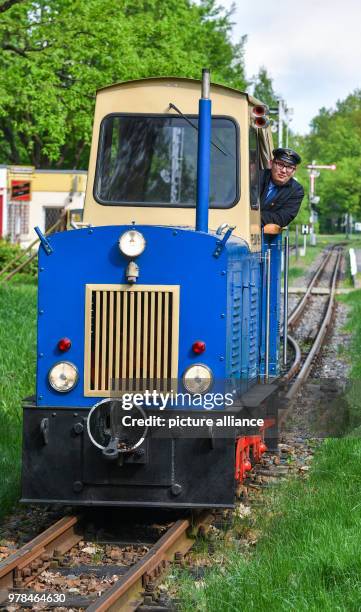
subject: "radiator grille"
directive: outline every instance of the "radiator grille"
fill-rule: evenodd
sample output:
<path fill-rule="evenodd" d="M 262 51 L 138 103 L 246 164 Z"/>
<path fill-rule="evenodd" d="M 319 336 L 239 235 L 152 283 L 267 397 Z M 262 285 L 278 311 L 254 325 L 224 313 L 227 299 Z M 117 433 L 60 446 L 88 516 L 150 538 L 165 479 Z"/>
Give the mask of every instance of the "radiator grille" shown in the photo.
<path fill-rule="evenodd" d="M 179 298 L 179 286 L 167 286 L 87 285 L 86 290 L 85 361 L 85 372 L 84 391 L 86 396 L 107 396 L 114 391 L 126 392 L 156 389 L 166 391 L 172 388 L 172 379 L 177 379 L 178 357 Z"/>

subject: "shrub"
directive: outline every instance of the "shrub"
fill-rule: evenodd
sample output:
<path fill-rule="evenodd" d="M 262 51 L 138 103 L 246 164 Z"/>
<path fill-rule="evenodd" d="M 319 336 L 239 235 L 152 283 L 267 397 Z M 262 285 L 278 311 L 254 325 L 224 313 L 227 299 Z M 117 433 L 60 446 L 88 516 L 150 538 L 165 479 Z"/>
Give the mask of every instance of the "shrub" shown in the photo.
<path fill-rule="evenodd" d="M 14 265 L 7 270 L 9 272 L 32 255 L 29 253 L 25 253 L 23 249 L 19 245 L 10 243 L 9 241 L 0 239 L 0 271 L 9 263 L 17 257 L 23 254 L 23 258 L 18 260 Z M 35 258 L 21 270 L 20 269 L 19 274 L 23 274 L 30 275 L 34 277 L 37 273 L 37 258 Z"/>

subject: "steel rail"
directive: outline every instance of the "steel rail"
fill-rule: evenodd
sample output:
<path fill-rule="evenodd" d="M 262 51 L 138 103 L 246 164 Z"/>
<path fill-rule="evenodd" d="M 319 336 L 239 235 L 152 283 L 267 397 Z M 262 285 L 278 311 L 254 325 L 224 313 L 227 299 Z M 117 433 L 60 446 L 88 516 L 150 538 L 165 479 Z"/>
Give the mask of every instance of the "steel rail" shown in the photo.
<path fill-rule="evenodd" d="M 336 286 L 340 263 L 342 256 L 342 252 L 339 250 L 337 257 L 333 273 L 329 299 L 325 315 L 324 315 L 315 340 L 301 368 L 300 365 L 300 353 L 299 346 L 296 350 L 296 357 L 290 369 L 285 376 L 283 380 L 288 380 L 292 376 L 288 376 L 291 369 L 295 374 L 298 369 L 298 373 L 294 382 L 286 395 L 286 400 L 292 400 L 302 383 L 306 380 L 311 370 L 315 356 L 318 354 L 323 344 L 332 316 L 335 298 Z M 296 342 L 292 337 L 291 341 L 295 346 Z"/>
<path fill-rule="evenodd" d="M 195 526 L 196 532 L 189 533 L 194 529 L 189 519 L 175 521 L 173 525 L 157 542 L 144 557 L 140 560 L 108 590 L 87 608 L 87 612 L 123 611 L 130 612 L 136 610 L 142 602 L 144 589 L 149 582 L 157 580 L 176 555 L 183 555 L 193 546 L 196 533 L 200 529 L 210 524 L 213 517 L 209 511 L 199 516 Z"/>
<path fill-rule="evenodd" d="M 303 297 L 298 303 L 291 316 L 288 320 L 290 323 L 290 318 L 296 316 L 293 320 L 294 328 L 301 317 L 307 305 L 312 289 L 320 274 L 324 269 L 326 264 L 329 260 L 331 255 L 337 247 L 333 247 L 325 257 L 320 266 L 312 278 L 307 288 L 306 294 Z M 302 356 L 298 342 L 289 333 L 287 336 L 287 341 L 291 346 L 295 354 L 294 359 L 290 367 L 287 371 L 281 378 L 281 382 L 287 382 L 293 378 L 301 368 Z"/>
<path fill-rule="evenodd" d="M 293 329 L 298 321 L 302 315 L 306 305 L 311 295 L 312 290 L 319 277 L 323 271 L 331 256 L 334 249 L 331 249 L 326 255 L 323 260 L 321 264 L 315 273 L 310 282 L 307 288 L 305 293 L 291 314 L 288 319 L 288 328 Z"/>
<path fill-rule="evenodd" d="M 24 587 L 37 577 L 41 572 L 48 568 L 55 554 L 59 555 L 63 554 L 69 550 L 82 539 L 83 533 L 77 533 L 77 528 L 81 524 L 78 516 L 69 516 L 62 518 L 39 535 L 0 563 L 0 601 L 4 600 L 4 594 L 7 598 L 8 589 Z"/>
<path fill-rule="evenodd" d="M 295 376 L 299 370 L 301 366 L 302 354 L 298 343 L 292 336 L 288 335 L 287 337 L 287 341 L 292 347 L 295 353 L 295 356 L 290 368 L 288 370 L 282 377 L 280 382 L 287 382 Z"/>

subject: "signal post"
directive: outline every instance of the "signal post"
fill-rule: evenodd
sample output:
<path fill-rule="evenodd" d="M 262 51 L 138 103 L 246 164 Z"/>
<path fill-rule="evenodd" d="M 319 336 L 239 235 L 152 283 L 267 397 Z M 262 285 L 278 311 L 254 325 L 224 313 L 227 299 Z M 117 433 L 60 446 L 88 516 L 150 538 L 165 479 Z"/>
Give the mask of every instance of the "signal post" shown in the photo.
<path fill-rule="evenodd" d="M 314 231 L 314 225 L 317 221 L 317 214 L 313 207 L 314 204 L 318 204 L 320 200 L 320 197 L 315 195 L 315 179 L 320 176 L 320 170 L 329 170 L 336 171 L 336 164 L 328 165 L 317 165 L 314 159 L 311 164 L 307 165 L 308 170 L 310 179 L 309 199 L 310 213 L 310 244 L 315 247 L 316 243 L 316 235 Z"/>

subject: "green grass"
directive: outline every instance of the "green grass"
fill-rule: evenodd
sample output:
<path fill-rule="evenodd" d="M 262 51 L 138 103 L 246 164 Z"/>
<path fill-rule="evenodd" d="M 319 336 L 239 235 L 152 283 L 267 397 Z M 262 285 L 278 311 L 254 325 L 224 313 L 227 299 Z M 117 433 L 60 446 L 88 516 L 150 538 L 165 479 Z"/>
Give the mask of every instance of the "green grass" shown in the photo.
<path fill-rule="evenodd" d="M 35 392 L 36 332 L 36 288 L 34 280 L 24 279 L 25 283 L 16 282 L 0 286 L 0 319 L 1 323 L 0 346 L 0 515 L 4 515 L 19 496 L 20 469 L 21 461 L 21 400 L 28 395 Z"/>
<path fill-rule="evenodd" d="M 289 267 L 289 281 L 292 283 L 293 280 L 305 274 L 312 263 L 322 251 L 324 248 L 324 246 L 318 245 L 314 247 L 307 246 L 305 256 L 301 257 L 299 256 L 297 260 L 295 254 L 290 254 Z"/>
<path fill-rule="evenodd" d="M 247 548 L 233 539 L 224 554 L 225 542 L 219 544 L 212 558 L 216 560 L 201 580 L 196 582 L 186 569 L 177 574 L 179 587 L 177 592 L 183 610 L 211 612 L 234 611 L 246 609 L 260 612 L 299 611 L 346 611 L 361 610 L 361 427 L 357 427 L 351 434 L 341 439 L 327 439 L 317 451 L 307 480 L 295 478 L 262 495 L 250 518 L 243 519 L 243 536 L 250 529 L 261 534 L 256 546 Z M 339 298 L 350 306 L 350 316 L 347 326 L 352 334 L 352 344 L 348 350 L 351 367 L 352 384 L 347 394 L 351 425 L 361 421 L 361 290 Z"/>
<path fill-rule="evenodd" d="M 282 487 L 275 496 L 268 495 L 268 513 L 259 513 L 257 524 L 263 534 L 252 554 L 238 549 L 236 544 L 229 548 L 227 559 L 222 565 L 209 571 L 197 589 L 194 584 L 194 580 L 184 572 L 181 578 L 180 587 L 182 609 L 215 612 L 246 609 L 260 612 L 293 610 L 298 611 L 315 610 L 359 610 L 361 600 L 361 557 L 359 553 L 361 545 L 361 441 L 357 439 L 327 440 L 316 456 L 310 478 L 305 481 L 293 480 Z"/>
<path fill-rule="evenodd" d="M 350 361 L 352 365 L 351 372 L 351 378 L 355 380 L 361 380 L 361 354 L 360 350 L 361 340 L 361 290 L 356 290 L 348 294 L 338 296 L 338 300 L 347 304 L 350 308 L 350 314 L 345 328 L 352 334 L 352 338 L 350 350 Z"/>
<path fill-rule="evenodd" d="M 361 430 L 359 426 L 361 410 L 361 353 L 360 349 L 361 343 L 361 290 L 356 290 L 346 295 L 338 296 L 338 300 L 347 304 L 350 308 L 350 315 L 347 323 L 346 328 L 352 335 L 351 347 L 347 349 L 347 356 L 351 364 L 351 378 L 347 394 L 347 398 L 350 414 L 350 423 L 358 428 L 356 432 L 360 435 Z"/>

